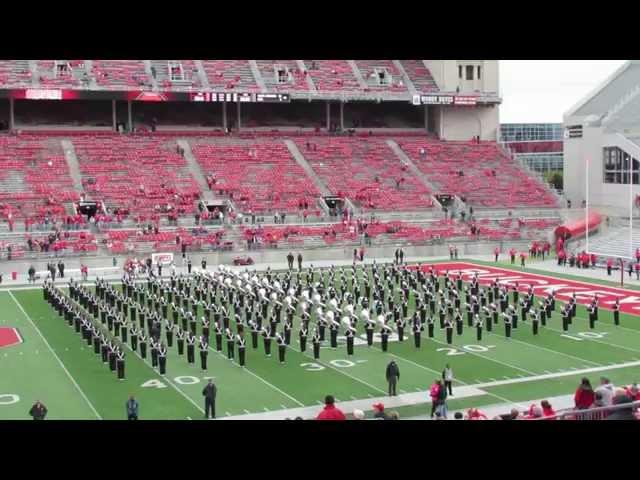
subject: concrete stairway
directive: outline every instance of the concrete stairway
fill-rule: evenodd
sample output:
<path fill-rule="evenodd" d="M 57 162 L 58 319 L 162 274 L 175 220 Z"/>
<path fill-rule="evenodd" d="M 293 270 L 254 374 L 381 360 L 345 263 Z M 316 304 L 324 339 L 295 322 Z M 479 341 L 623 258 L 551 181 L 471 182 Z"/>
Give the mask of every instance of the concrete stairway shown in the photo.
<path fill-rule="evenodd" d="M 81 174 L 78 159 L 76 155 L 75 150 L 73 143 L 69 140 L 62 140 L 61 143 L 64 153 L 67 164 L 69 168 L 70 175 L 73 181 L 74 189 L 79 193 L 83 193 L 83 188 L 81 178 Z"/>
<path fill-rule="evenodd" d="M 191 149 L 189 142 L 184 139 L 179 139 L 177 142 L 184 152 L 184 157 L 187 163 L 188 169 L 198 184 L 202 193 L 202 197 L 206 202 L 221 201 L 227 201 L 227 199 L 222 197 L 217 197 L 209 188 L 204 174 Z"/>
<path fill-rule="evenodd" d="M 292 155 L 301 168 L 302 168 L 312 180 L 316 186 L 323 196 L 327 196 L 331 195 L 331 193 L 327 186 L 323 183 L 311 166 L 306 160 L 294 142 L 290 140 L 285 140 L 284 142 Z"/>
<path fill-rule="evenodd" d="M 310 92 L 315 93 L 317 93 L 317 89 L 311 77 L 312 76 L 308 74 L 306 77 L 308 87 Z M 303 60 L 296 60 L 296 62 L 300 71 L 307 71 L 308 73 L 308 69 Z"/>
<path fill-rule="evenodd" d="M 198 76 L 201 85 L 206 89 L 210 89 L 211 87 L 207 76 L 205 71 L 201 60 L 194 60 L 194 62 L 197 68 Z"/>
<path fill-rule="evenodd" d="M 367 83 L 363 77 L 362 74 L 354 60 L 347 60 L 347 62 L 351 68 L 355 77 L 357 80 L 359 84 L 362 89 L 366 89 L 368 87 Z"/>
<path fill-rule="evenodd" d="M 395 141 L 389 139 L 386 142 L 387 144 L 396 155 L 403 164 L 407 165 L 416 178 L 419 180 L 434 193 L 438 190 L 433 185 L 427 178 L 426 175 L 424 175 L 407 155 L 402 150 Z M 433 202 L 438 206 L 442 207 L 437 200 L 432 196 Z"/>
<path fill-rule="evenodd" d="M 262 92 L 267 92 L 267 89 L 263 78 L 260 72 L 257 64 L 255 60 L 249 60 L 249 65 L 255 79 L 257 85 L 258 85 Z"/>
<path fill-rule="evenodd" d="M 404 68 L 399 60 L 392 60 L 393 64 L 398 70 L 401 73 L 403 81 L 412 95 L 418 94 L 418 92 L 410 78 L 404 69 Z"/>
<path fill-rule="evenodd" d="M 158 88 L 158 84 L 157 80 L 152 74 L 151 68 L 152 64 L 152 60 L 144 60 L 144 65 L 145 71 L 149 80 L 151 83 L 153 90 L 157 90 Z"/>

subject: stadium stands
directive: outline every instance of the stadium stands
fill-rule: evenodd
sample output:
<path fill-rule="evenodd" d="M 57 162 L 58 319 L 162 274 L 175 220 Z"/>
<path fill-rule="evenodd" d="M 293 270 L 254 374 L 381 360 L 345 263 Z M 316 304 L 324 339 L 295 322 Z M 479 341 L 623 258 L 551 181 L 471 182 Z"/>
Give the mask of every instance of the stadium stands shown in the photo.
<path fill-rule="evenodd" d="M 408 90 L 402 78 L 401 72 L 397 69 L 392 60 L 356 60 L 355 62 L 368 86 L 367 90 L 372 91 L 382 91 L 406 93 Z M 380 84 L 379 77 L 376 72 L 384 71 L 391 76 L 388 84 Z"/>
<path fill-rule="evenodd" d="M 201 195 L 195 180 L 188 171 L 186 162 L 176 151 L 175 143 L 149 137 L 101 136 L 84 136 L 72 139 L 78 157 L 84 191 L 97 201 L 103 201 L 111 213 L 125 217 L 132 215 L 138 221 L 157 220 L 161 217 L 175 218 L 195 212 L 195 200 Z"/>
<path fill-rule="evenodd" d="M 48 223 L 65 216 L 65 202 L 76 200 L 80 197 L 74 190 L 66 161 L 59 142 L 42 136 L 33 135 L 25 137 L 0 136 L 0 216 L 9 222 L 11 228 L 14 221 L 18 219 L 36 223 L 44 220 Z"/>
<path fill-rule="evenodd" d="M 0 84 L 13 87 L 29 87 L 32 83 L 32 74 L 30 69 L 28 60 L 0 60 Z"/>
<path fill-rule="evenodd" d="M 292 156 L 283 142 L 266 139 L 247 140 L 237 139 L 218 139 L 214 141 L 203 138 L 192 142 L 192 150 L 206 176 L 212 174 L 216 181 L 212 189 L 223 194 L 228 195 L 242 212 L 263 213 L 285 212 L 290 213 L 301 210 L 305 202 L 311 210 L 317 209 L 316 200 L 319 195 L 318 190 Z"/>
<path fill-rule="evenodd" d="M 355 76 L 351 67 L 346 60 L 304 60 L 305 66 L 315 85 L 317 90 L 321 92 L 346 91 L 361 91 L 362 89 Z"/>
<path fill-rule="evenodd" d="M 278 91 L 292 91 L 309 92 L 309 87 L 307 81 L 307 73 L 300 70 L 295 60 L 256 60 L 257 66 L 266 86 L 270 89 L 275 89 Z M 281 82 L 278 77 L 278 68 L 284 69 L 287 73 Z"/>
<path fill-rule="evenodd" d="M 93 65 L 92 74 L 95 78 L 98 85 L 101 89 L 138 89 L 145 86 L 150 86 L 150 81 L 145 70 L 144 62 L 140 60 L 93 60 Z"/>
<path fill-rule="evenodd" d="M 413 210 L 433 207 L 430 190 L 411 174 L 382 139 L 374 138 L 314 137 L 305 141 L 297 140 L 298 148 L 333 194 L 349 198 L 357 207 L 369 210 Z M 307 143 L 311 143 L 312 149 L 307 148 Z"/>
<path fill-rule="evenodd" d="M 75 88 L 87 86 L 90 80 L 88 73 L 85 68 L 84 60 L 69 61 L 60 63 L 60 67 L 56 70 L 56 61 L 52 60 L 38 60 L 37 64 L 38 78 L 40 86 L 44 88 L 54 87 L 71 88 Z"/>
<path fill-rule="evenodd" d="M 510 158 L 500 150 L 495 142 L 483 142 L 479 144 L 468 142 L 425 141 L 421 140 L 404 139 L 398 143 L 403 150 L 438 189 L 438 193 L 455 194 L 474 207 L 501 207 L 505 208 L 526 207 L 557 207 L 557 200 L 545 186 L 531 177 Z M 425 149 L 425 156 L 420 153 L 421 148 Z"/>
<path fill-rule="evenodd" d="M 430 72 L 426 67 L 422 60 L 399 60 L 407 75 L 418 91 L 423 92 L 434 92 L 439 90 L 437 85 Z"/>
<path fill-rule="evenodd" d="M 250 92 L 259 91 L 259 89 L 250 67 L 248 60 L 202 60 L 202 64 L 210 85 L 213 88 L 228 90 L 236 90 L 246 92 Z"/>

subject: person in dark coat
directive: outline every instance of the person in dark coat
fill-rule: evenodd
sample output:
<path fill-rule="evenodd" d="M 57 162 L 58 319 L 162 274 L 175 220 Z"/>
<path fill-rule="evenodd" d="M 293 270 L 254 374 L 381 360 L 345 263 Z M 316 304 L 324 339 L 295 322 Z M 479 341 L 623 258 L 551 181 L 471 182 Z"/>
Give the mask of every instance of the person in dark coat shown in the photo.
<path fill-rule="evenodd" d="M 210 378 L 207 385 L 203 389 L 202 393 L 205 398 L 205 419 L 216 418 L 215 413 L 215 401 L 217 393 L 217 388 Z"/>
<path fill-rule="evenodd" d="M 29 414 L 34 420 L 44 420 L 48 412 L 47 407 L 38 400 L 34 404 L 30 409 Z"/>
<path fill-rule="evenodd" d="M 301 271 L 302 269 L 302 264 L 303 258 L 301 253 L 299 253 L 297 257 L 298 266 L 298 270 Z"/>
<path fill-rule="evenodd" d="M 388 365 L 386 369 L 386 379 L 389 386 L 388 390 L 389 392 L 389 396 L 395 396 L 397 395 L 396 391 L 397 383 L 400 377 L 399 367 L 393 359 Z"/>
<path fill-rule="evenodd" d="M 135 399 L 133 395 L 132 394 L 126 404 L 126 408 L 128 420 L 138 420 L 139 404 L 137 400 Z"/>

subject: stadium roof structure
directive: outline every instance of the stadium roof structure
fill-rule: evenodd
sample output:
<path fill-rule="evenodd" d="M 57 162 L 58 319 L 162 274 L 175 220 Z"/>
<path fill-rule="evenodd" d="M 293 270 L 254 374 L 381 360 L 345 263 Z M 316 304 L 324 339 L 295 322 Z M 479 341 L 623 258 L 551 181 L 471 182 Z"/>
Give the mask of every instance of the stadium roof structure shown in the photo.
<path fill-rule="evenodd" d="M 569 110 L 564 116 L 565 122 L 572 117 L 587 117 L 592 115 L 596 115 L 602 118 L 620 110 L 629 100 L 628 96 L 637 90 L 640 91 L 640 60 L 629 60 L 609 76 L 606 80 L 599 85 Z"/>

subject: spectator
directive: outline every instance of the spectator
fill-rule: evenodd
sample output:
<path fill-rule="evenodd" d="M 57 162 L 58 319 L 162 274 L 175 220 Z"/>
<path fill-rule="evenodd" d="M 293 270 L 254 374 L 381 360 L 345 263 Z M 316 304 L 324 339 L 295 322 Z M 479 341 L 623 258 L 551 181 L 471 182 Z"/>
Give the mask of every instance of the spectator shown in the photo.
<path fill-rule="evenodd" d="M 576 391 L 574 396 L 575 408 L 578 409 L 587 409 L 593 405 L 595 398 L 595 394 L 589 381 L 585 376 L 582 380 Z"/>
<path fill-rule="evenodd" d="M 525 419 L 535 419 L 542 418 L 543 414 L 543 411 L 541 407 L 534 404 L 530 408 L 527 416 L 525 416 Z"/>
<path fill-rule="evenodd" d="M 481 412 L 476 408 L 470 408 L 467 413 L 466 418 L 468 420 L 488 420 L 488 418 L 485 414 Z"/>
<path fill-rule="evenodd" d="M 324 409 L 320 412 L 316 418 L 316 420 L 346 420 L 344 413 L 334 405 L 335 401 L 333 395 L 327 395 L 325 398 L 325 405 Z"/>
<path fill-rule="evenodd" d="M 600 393 L 602 397 L 603 402 L 603 406 L 607 406 L 612 404 L 615 389 L 614 385 L 610 383 L 609 379 L 605 377 L 601 377 L 600 381 L 600 385 L 594 390 L 595 394 Z"/>
<path fill-rule="evenodd" d="M 513 408 L 508 414 L 503 414 L 496 417 L 495 418 L 495 419 L 504 420 L 516 420 L 520 418 L 520 413 L 517 409 Z"/>
<path fill-rule="evenodd" d="M 636 382 L 626 389 L 626 391 L 627 395 L 634 401 L 640 401 L 640 390 Z"/>
<path fill-rule="evenodd" d="M 440 380 L 436 379 L 430 388 L 430 393 L 429 393 L 432 403 L 431 418 L 433 418 L 438 405 L 439 389 L 444 388 L 441 384 Z"/>
<path fill-rule="evenodd" d="M 353 413 L 353 416 L 354 420 L 364 420 L 365 418 L 365 414 L 362 410 L 356 409 L 355 409 Z"/>
<path fill-rule="evenodd" d="M 388 416 L 385 412 L 384 408 L 384 404 L 380 403 L 377 403 L 373 405 L 374 413 L 373 418 L 378 419 L 389 420 Z"/>
<path fill-rule="evenodd" d="M 543 400 L 541 403 L 544 418 L 545 417 L 550 417 L 555 416 L 556 413 L 549 402 L 547 400 Z"/>
<path fill-rule="evenodd" d="M 636 420 L 633 411 L 633 407 L 630 405 L 627 407 L 614 411 L 607 416 L 605 420 Z M 613 398 L 613 405 L 630 404 L 634 401 L 632 398 L 628 396 L 624 389 L 617 389 Z"/>
<path fill-rule="evenodd" d="M 34 404 L 30 409 L 29 414 L 34 420 L 44 420 L 48 412 L 47 407 L 38 400 Z"/>
<path fill-rule="evenodd" d="M 126 408 L 127 412 L 128 420 L 138 420 L 139 403 L 138 402 L 134 397 L 135 396 L 131 395 L 130 396 L 126 404 Z"/>

